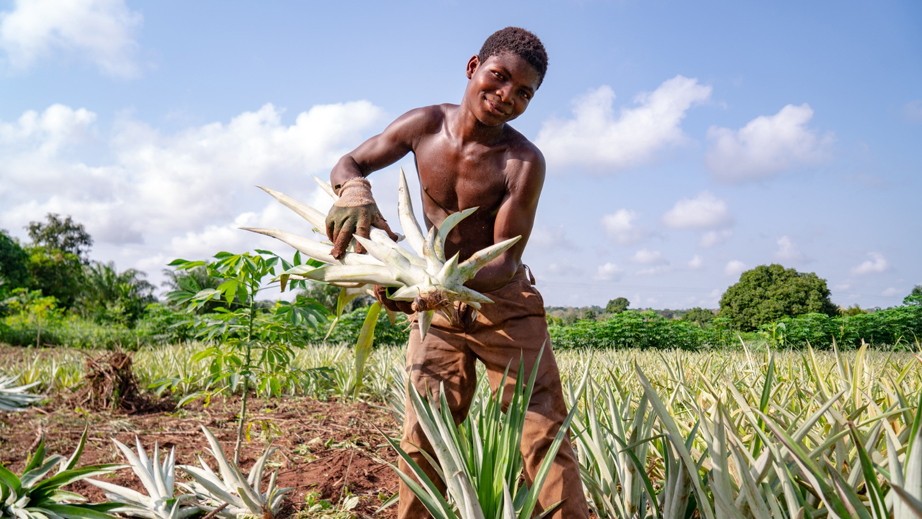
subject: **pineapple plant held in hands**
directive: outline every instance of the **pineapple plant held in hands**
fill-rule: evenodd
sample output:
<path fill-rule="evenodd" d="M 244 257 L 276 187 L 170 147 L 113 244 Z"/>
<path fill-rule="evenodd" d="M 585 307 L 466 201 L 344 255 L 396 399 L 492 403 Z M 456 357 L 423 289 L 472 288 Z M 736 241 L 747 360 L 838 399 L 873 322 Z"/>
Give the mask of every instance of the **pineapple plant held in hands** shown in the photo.
<path fill-rule="evenodd" d="M 391 300 L 411 302 L 419 315 L 420 333 L 424 338 L 428 331 L 435 311 L 442 311 L 452 320 L 453 303 L 460 300 L 478 310 L 481 304 L 493 303 L 488 297 L 464 286 L 484 266 L 518 242 L 520 237 L 511 238 L 478 251 L 462 262 L 457 254 L 450 258 L 445 257 L 445 245 L 448 234 L 464 219 L 478 209 L 473 207 L 448 216 L 438 227 L 434 226 L 424 235 L 414 215 L 405 176 L 401 168 L 398 207 L 400 223 L 411 250 L 400 247 L 384 230 L 372 228 L 367 239 L 357 235 L 355 239 L 369 254 L 347 253 L 340 259 L 334 258 L 330 251 L 331 243 L 317 241 L 278 229 L 246 228 L 248 230 L 280 239 L 312 258 L 327 264 L 323 267 L 303 266 L 288 270 L 284 275 L 323 281 L 341 287 L 356 288 L 371 284 L 389 287 L 388 296 Z M 264 188 L 272 196 L 310 222 L 315 230 L 324 229 L 324 214 L 279 192 Z M 333 197 L 332 188 L 324 186 Z"/>

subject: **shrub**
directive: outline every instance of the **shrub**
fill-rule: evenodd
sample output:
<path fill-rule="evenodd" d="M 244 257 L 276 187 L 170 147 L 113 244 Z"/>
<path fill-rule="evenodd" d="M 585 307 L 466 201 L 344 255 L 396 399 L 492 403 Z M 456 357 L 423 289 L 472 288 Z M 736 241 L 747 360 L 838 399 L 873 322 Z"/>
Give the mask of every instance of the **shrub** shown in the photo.
<path fill-rule="evenodd" d="M 817 348 L 830 348 L 834 339 L 839 347 L 850 348 L 859 347 L 862 341 L 875 346 L 891 346 L 899 344 L 914 343 L 917 338 L 922 340 L 922 305 L 906 305 L 873 312 L 833 317 L 815 313 L 783 318 L 772 324 L 767 324 L 760 327 L 760 332 L 775 345 L 779 347 L 803 347 L 808 344 Z"/>
<path fill-rule="evenodd" d="M 560 326 L 554 325 L 549 327 L 553 345 L 558 348 L 650 348 L 663 349 L 676 348 L 693 350 L 705 345 L 708 335 L 700 328 L 689 322 L 669 320 L 659 317 L 652 311 L 643 312 L 625 311 L 602 321 L 581 320 L 570 326 Z"/>

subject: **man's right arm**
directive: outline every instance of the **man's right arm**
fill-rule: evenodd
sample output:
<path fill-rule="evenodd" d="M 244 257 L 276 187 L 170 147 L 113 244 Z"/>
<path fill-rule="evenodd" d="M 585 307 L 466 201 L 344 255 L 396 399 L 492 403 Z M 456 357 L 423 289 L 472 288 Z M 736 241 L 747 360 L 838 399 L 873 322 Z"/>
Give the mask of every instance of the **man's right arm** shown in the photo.
<path fill-rule="evenodd" d="M 391 165 L 412 150 L 417 141 L 431 131 L 434 122 L 437 131 L 441 110 L 437 107 L 424 107 L 407 112 L 392 123 L 380 134 L 370 138 L 354 150 L 341 158 L 331 171 L 330 179 L 335 191 L 342 194 L 344 185 L 351 191 L 336 203 L 327 216 L 326 227 L 327 235 L 334 244 L 331 254 L 338 259 L 342 257 L 355 234 L 367 238 L 372 227 L 378 227 L 388 232 L 392 238 L 396 238 L 381 215 L 366 184 L 356 181 L 347 186 L 347 182 L 363 178 L 372 172 Z M 361 247 L 357 247 L 357 252 L 364 252 Z"/>
<path fill-rule="evenodd" d="M 439 108 L 435 106 L 413 109 L 394 121 L 380 134 L 369 139 L 341 158 L 331 171 L 331 183 L 335 190 L 345 182 L 354 178 L 365 177 L 372 172 L 391 165 L 411 151 L 419 138 L 429 133 Z"/>

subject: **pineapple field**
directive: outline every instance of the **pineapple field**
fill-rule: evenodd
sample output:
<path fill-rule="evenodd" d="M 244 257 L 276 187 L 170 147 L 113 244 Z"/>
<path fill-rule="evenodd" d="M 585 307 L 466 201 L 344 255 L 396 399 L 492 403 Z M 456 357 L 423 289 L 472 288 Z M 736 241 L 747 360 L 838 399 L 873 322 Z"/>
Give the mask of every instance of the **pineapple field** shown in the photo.
<path fill-rule="evenodd" d="M 468 418 L 456 426 L 445 402 L 431 401 L 406 386 L 404 347 L 410 329 L 407 318 L 369 297 L 375 285 L 385 287 L 391 299 L 413 306 L 423 338 L 436 311 L 451 315 L 460 301 L 476 309 L 490 299 L 464 285 L 484 266 L 514 244 L 517 238 L 485 247 L 462 262 L 445 254 L 448 233 L 475 209 L 455 213 L 423 235 L 401 171 L 398 210 L 408 249 L 377 229 L 335 258 L 324 235 L 304 237 L 276 229 L 246 229 L 277 238 L 298 250 L 291 261 L 269 251 L 215 254 L 214 261 L 173 260 L 173 285 L 163 305 L 112 304 L 100 288 L 102 305 L 77 300 L 67 314 L 39 290 L 13 289 L 0 332 L 12 346 L 0 348 L 0 517 L 31 518 L 123 517 L 168 518 L 393 517 L 399 482 L 405 482 L 436 519 L 508 519 L 546 516 L 536 499 L 553 455 L 549 454 L 534 481 L 524 481 L 520 445 L 534 379 L 517 374 L 514 395 L 492 395 L 483 376 Z M 551 454 L 568 433 L 578 455 L 583 486 L 594 517 L 623 519 L 922 518 L 922 346 L 918 343 L 922 305 L 908 297 L 904 306 L 846 318 L 809 314 L 743 335 L 715 317 L 711 327 L 659 318 L 651 313 L 631 312 L 551 330 L 570 414 L 550 450 Z M 430 481 L 400 447 L 398 437 L 409 404 L 433 446 L 442 482 Z M 324 227 L 322 213 L 279 192 L 263 189 L 306 220 L 315 231 Z M 265 301 L 265 290 L 302 290 L 290 300 Z M 115 270 L 95 266 L 100 287 Z M 127 322 L 124 335 L 111 335 L 113 319 Z M 81 331 L 82 312 L 96 323 Z M 408 462 L 407 474 L 395 469 L 400 458 Z M 331 187 L 320 180 L 321 187 L 336 199 Z M 347 308 L 364 299 L 362 311 Z"/>
<path fill-rule="evenodd" d="M 393 468 L 399 454 L 388 439 L 397 439 L 406 403 L 402 347 L 379 347 L 365 360 L 362 381 L 357 381 L 352 345 L 315 345 L 292 350 L 283 373 L 268 377 L 215 376 L 215 357 L 201 354 L 214 346 L 205 342 L 186 342 L 120 354 L 106 351 L 4 347 L 0 350 L 0 514 L 4 517 L 215 517 L 392 517 L 399 476 Z M 922 517 L 922 355 L 918 344 L 896 352 L 871 349 L 776 351 L 752 343 L 737 351 L 565 350 L 556 353 L 571 411 L 570 433 L 580 460 L 584 487 L 595 517 L 625 518 Z M 417 489 L 436 517 L 529 517 L 533 493 L 521 480 L 515 428 L 527 406 L 528 384 L 523 379 L 513 404 L 502 414 L 483 380 L 469 419 L 456 428 L 424 398 L 410 398 L 446 454 L 440 461 L 452 476 L 445 499 L 424 482 Z M 250 406 L 240 408 L 247 393 Z"/>

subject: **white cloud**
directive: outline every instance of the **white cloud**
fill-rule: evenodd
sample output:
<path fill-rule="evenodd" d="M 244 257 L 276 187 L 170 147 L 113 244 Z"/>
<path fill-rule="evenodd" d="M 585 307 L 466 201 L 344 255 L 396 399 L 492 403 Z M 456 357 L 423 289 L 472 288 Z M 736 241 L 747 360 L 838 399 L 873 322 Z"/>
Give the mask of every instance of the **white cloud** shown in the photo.
<path fill-rule="evenodd" d="M 922 122 L 922 99 L 918 99 L 910 102 L 904 105 L 903 110 L 903 114 L 906 120 L 913 122 Z"/>
<path fill-rule="evenodd" d="M 91 62 L 108 75 L 123 77 L 134 77 L 140 72 L 135 57 L 138 45 L 134 38 L 135 31 L 141 24 L 143 18 L 140 13 L 130 10 L 123 0 L 16 0 L 14 10 L 0 13 L 0 47 L 5 53 L 12 66 L 22 69 L 32 66 L 36 61 L 54 56 L 58 53 Z"/>
<path fill-rule="evenodd" d="M 549 250 L 559 250 L 563 249 L 572 250 L 579 250 L 576 243 L 568 239 L 565 228 L 561 225 L 550 227 L 543 225 L 535 225 L 529 238 L 528 242 L 529 250 L 533 248 L 537 248 Z"/>
<path fill-rule="evenodd" d="M 648 267 L 637 271 L 635 275 L 642 276 L 653 276 L 672 271 L 670 263 L 665 259 L 659 251 L 652 251 L 648 249 L 642 249 L 637 251 L 631 259 L 631 262 L 642 265 L 646 265 Z"/>
<path fill-rule="evenodd" d="M 541 273 L 544 273 L 557 278 L 577 279 L 585 276 L 583 267 L 577 264 L 571 263 L 566 264 L 552 263 L 539 271 L 532 269 L 538 279 L 542 279 Z"/>
<path fill-rule="evenodd" d="M 873 273 L 878 273 L 883 272 L 889 269 L 889 263 L 881 253 L 875 252 L 871 252 L 867 254 L 873 259 L 865 261 L 856 267 L 852 268 L 850 273 L 857 275 L 863 275 Z"/>
<path fill-rule="evenodd" d="M 260 248 L 281 252 L 294 251 L 272 238 L 242 230 L 241 227 L 261 227 L 278 228 L 308 237 L 320 238 L 320 236 L 311 233 L 307 223 L 293 212 L 271 198 L 262 210 L 244 212 L 237 215 L 230 221 L 208 225 L 203 228 L 190 229 L 184 233 L 172 236 L 165 250 L 174 255 L 184 255 L 194 258 L 202 258 L 209 257 L 219 251 L 242 251 Z"/>
<path fill-rule="evenodd" d="M 777 261 L 797 262 L 801 262 L 805 260 L 805 256 L 799 249 L 795 243 L 787 236 L 783 236 L 777 240 L 778 249 L 774 252 L 773 256 Z"/>
<path fill-rule="evenodd" d="M 684 229 L 688 228 L 703 229 L 723 228 L 732 225 L 733 218 L 728 209 L 726 203 L 707 191 L 703 191 L 694 198 L 686 198 L 677 202 L 674 207 L 665 213 L 662 218 L 662 222 L 668 227 L 676 229 Z"/>
<path fill-rule="evenodd" d="M 697 245 L 701 248 L 709 248 L 715 246 L 724 242 L 732 236 L 733 232 L 730 230 L 720 230 L 718 231 L 709 231 L 703 234 Z"/>
<path fill-rule="evenodd" d="M 600 281 L 616 281 L 620 280 L 623 274 L 623 270 L 614 263 L 609 262 L 599 266 L 595 276 L 595 280 Z"/>
<path fill-rule="evenodd" d="M 724 269 L 725 275 L 733 277 L 739 276 L 743 272 L 747 269 L 746 265 L 742 261 L 736 260 L 730 260 L 726 265 Z"/>
<path fill-rule="evenodd" d="M 580 165 L 602 168 L 608 173 L 653 160 L 661 150 L 669 146 L 682 143 L 686 138 L 679 125 L 689 108 L 708 99 L 711 93 L 712 87 L 698 84 L 698 80 L 678 76 L 664 82 L 654 91 L 636 96 L 633 107 L 625 108 L 616 116 L 612 107 L 615 95 L 610 87 L 602 86 L 573 101 L 573 119 L 551 119 L 544 123 L 535 142 L 542 150 L 548 161 L 557 165 L 551 170 L 560 170 L 562 165 Z"/>
<path fill-rule="evenodd" d="M 379 123 L 384 112 L 367 101 L 318 106 L 297 115 L 291 124 L 282 122 L 282 111 L 271 105 L 233 117 L 229 122 L 216 122 L 167 134 L 138 121 L 124 120 L 116 124 L 113 139 L 98 139 L 94 112 L 55 105 L 42 112 L 27 112 L 13 122 L 0 121 L 0 208 L 0 228 L 17 231 L 30 221 L 41 220 L 47 212 L 72 215 L 96 240 L 94 251 L 108 250 L 120 268 L 138 268 L 164 256 L 197 259 L 219 251 L 260 247 L 281 251 L 290 250 L 287 246 L 237 229 L 241 224 L 276 227 L 308 235 L 307 224 L 255 186 L 272 187 L 324 211 L 331 203 L 309 176 L 314 173 L 324 178 L 339 157 L 357 144 L 369 128 Z M 380 171 L 372 180 L 384 211 L 396 201 L 396 176 Z M 104 157 L 99 164 L 90 164 L 85 156 Z M 394 176 L 394 190 L 381 188 Z"/>
<path fill-rule="evenodd" d="M 648 233 L 645 229 L 632 223 L 640 216 L 637 212 L 629 209 L 622 208 L 611 214 L 607 214 L 602 217 L 601 222 L 605 230 L 607 236 L 612 239 L 618 244 L 625 245 L 637 242 L 643 240 Z"/>
<path fill-rule="evenodd" d="M 800 106 L 787 105 L 774 115 L 758 117 L 737 131 L 726 128 L 711 127 L 708 131 L 708 137 L 714 142 L 706 156 L 706 164 L 716 177 L 728 181 L 743 181 L 767 178 L 789 169 L 807 164 L 813 164 L 827 158 L 832 139 L 831 134 L 819 137 L 816 130 L 806 127 L 814 112 L 806 103 Z"/>
<path fill-rule="evenodd" d="M 719 303 L 722 293 L 721 289 L 713 289 L 707 296 L 701 297 L 690 297 L 685 306 L 688 308 L 696 306 L 707 309 L 715 309 L 719 307 Z"/>
<path fill-rule="evenodd" d="M 635 274 L 639 276 L 654 276 L 658 275 L 672 271 L 672 266 L 667 264 L 658 265 L 643 269 L 637 271 Z"/>
<path fill-rule="evenodd" d="M 901 294 L 900 290 L 893 287 L 889 287 L 882 292 L 882 297 L 893 297 L 897 296 Z"/>
<path fill-rule="evenodd" d="M 688 263 L 688 267 L 693 270 L 697 270 L 703 267 L 703 258 L 698 255 L 694 255 L 692 259 Z"/>
<path fill-rule="evenodd" d="M 659 251 L 654 251 L 647 249 L 641 249 L 636 252 L 632 258 L 631 261 L 637 264 L 648 265 L 660 265 L 667 264 L 668 262 Z"/>

